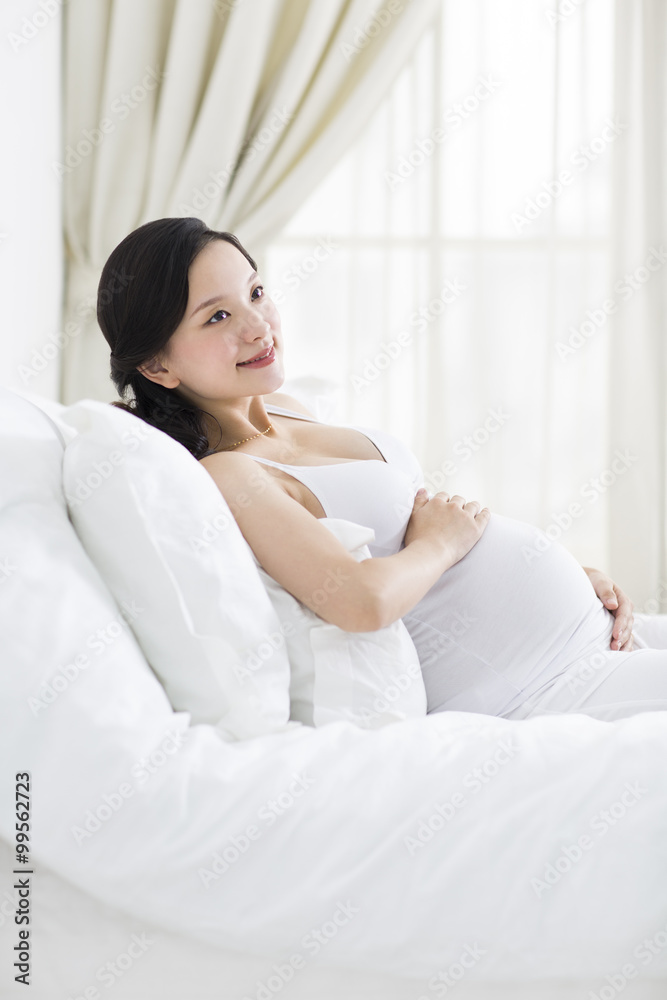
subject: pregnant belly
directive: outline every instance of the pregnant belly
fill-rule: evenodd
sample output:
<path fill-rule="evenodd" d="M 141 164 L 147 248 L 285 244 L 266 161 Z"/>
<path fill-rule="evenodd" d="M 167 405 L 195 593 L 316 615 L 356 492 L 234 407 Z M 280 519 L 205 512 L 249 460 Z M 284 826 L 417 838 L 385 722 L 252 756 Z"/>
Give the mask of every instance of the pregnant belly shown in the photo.
<path fill-rule="evenodd" d="M 614 617 L 599 601 L 586 574 L 568 550 L 558 543 L 550 541 L 540 528 L 493 512 L 482 536 L 464 558 L 444 572 L 421 601 L 403 618 L 418 651 L 428 693 L 429 681 L 447 686 L 454 699 L 446 707 L 477 711 L 500 711 L 520 692 L 541 684 L 575 661 L 609 647 Z"/>

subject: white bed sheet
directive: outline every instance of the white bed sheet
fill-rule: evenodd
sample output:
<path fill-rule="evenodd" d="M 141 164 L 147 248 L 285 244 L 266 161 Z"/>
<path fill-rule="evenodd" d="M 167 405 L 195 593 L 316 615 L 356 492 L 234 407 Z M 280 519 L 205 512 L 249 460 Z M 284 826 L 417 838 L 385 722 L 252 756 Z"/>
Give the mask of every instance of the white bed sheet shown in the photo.
<path fill-rule="evenodd" d="M 187 1000 L 241 1000 L 245 997 L 256 999 L 259 993 L 258 984 L 265 983 L 272 969 L 272 962 L 208 946 L 134 918 L 103 904 L 40 866 L 37 871 L 34 913 L 35 973 L 28 991 L 12 981 L 8 962 L 0 963 L 0 997 L 9 999 L 28 996 L 33 1000 Z M 427 980 L 323 968 L 305 968 L 272 997 L 296 1000 L 436 1000 L 440 994 L 431 989 Z M 606 984 L 604 979 L 471 982 L 464 977 L 445 995 L 460 1000 L 592 1000 Z M 0 840 L 0 951 L 7 956 L 14 942 L 12 889 L 9 876 L 11 853 L 8 845 Z M 665 979 L 630 980 L 621 992 L 625 1000 L 665 1000 Z M 112 968 L 131 942 L 142 941 L 144 953 L 118 976 Z"/>

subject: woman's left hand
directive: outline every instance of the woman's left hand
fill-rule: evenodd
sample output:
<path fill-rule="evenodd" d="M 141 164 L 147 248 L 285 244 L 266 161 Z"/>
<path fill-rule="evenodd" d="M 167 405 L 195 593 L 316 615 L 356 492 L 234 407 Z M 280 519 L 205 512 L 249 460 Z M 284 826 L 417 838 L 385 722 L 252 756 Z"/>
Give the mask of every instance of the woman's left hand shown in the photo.
<path fill-rule="evenodd" d="M 614 614 L 615 619 L 610 646 L 611 650 L 622 650 L 628 652 L 634 648 L 632 629 L 634 621 L 632 612 L 634 607 L 633 603 L 621 589 L 605 574 L 601 571 L 593 568 L 583 567 L 591 582 L 597 596 L 607 609 Z"/>

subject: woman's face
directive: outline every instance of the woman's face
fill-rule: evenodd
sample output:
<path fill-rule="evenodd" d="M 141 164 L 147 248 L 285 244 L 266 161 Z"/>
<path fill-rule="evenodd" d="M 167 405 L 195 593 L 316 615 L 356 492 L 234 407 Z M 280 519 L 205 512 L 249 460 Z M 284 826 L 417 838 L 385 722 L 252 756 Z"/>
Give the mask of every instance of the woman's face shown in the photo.
<path fill-rule="evenodd" d="M 259 277 L 243 254 L 227 241 L 216 238 L 196 257 L 189 270 L 189 298 L 183 318 L 159 357 L 170 374 L 179 379 L 178 390 L 196 403 L 200 399 L 228 399 L 274 392 L 284 381 L 283 356 L 280 321 L 276 307 L 263 289 Z M 269 354 L 260 364 L 246 364 L 253 358 Z"/>

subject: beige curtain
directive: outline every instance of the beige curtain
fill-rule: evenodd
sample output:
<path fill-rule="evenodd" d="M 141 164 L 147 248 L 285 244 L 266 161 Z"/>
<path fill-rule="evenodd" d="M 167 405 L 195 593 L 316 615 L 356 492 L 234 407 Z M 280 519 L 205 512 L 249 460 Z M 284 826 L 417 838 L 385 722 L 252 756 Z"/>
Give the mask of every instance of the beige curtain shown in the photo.
<path fill-rule="evenodd" d="M 64 323 L 68 336 L 62 363 L 61 400 L 67 404 L 84 397 L 109 400 L 116 396 L 109 377 L 108 348 L 94 319 L 93 303 L 100 271 L 110 251 L 131 230 L 152 218 L 197 215 L 212 227 L 234 231 L 260 260 L 263 248 L 361 130 L 437 10 L 439 0 L 147 0 L 70 0 L 65 9 L 65 139 L 60 171 L 63 183 L 67 265 Z"/>
<path fill-rule="evenodd" d="M 636 475 L 620 476 L 609 497 L 610 568 L 639 607 L 650 612 L 667 611 L 667 327 L 667 9 L 663 0 L 616 0 L 615 109 L 620 121 L 627 124 L 627 142 L 619 146 L 616 159 L 613 196 L 615 229 L 611 265 L 619 301 L 619 309 L 612 317 L 609 416 L 610 463 L 617 451 L 635 466 Z"/>

